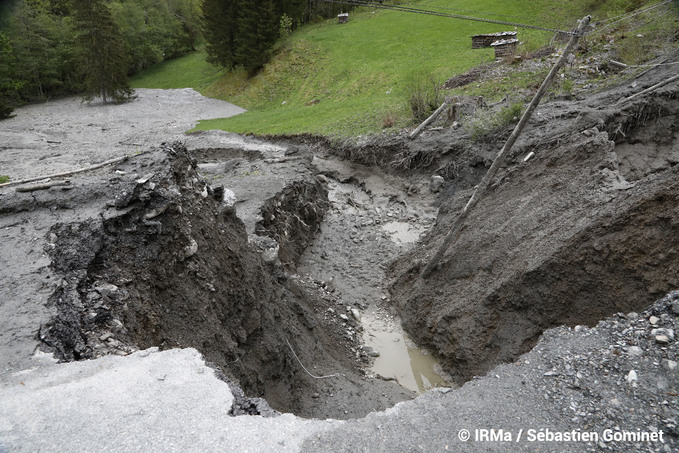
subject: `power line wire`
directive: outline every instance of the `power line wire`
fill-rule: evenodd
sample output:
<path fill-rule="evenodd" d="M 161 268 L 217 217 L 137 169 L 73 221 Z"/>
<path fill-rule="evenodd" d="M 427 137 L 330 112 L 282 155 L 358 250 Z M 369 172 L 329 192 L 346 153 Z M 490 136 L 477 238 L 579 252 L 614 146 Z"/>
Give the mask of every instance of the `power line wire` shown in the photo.
<path fill-rule="evenodd" d="M 601 28 L 595 31 L 602 31 L 610 27 L 615 24 L 648 12 L 652 11 L 652 10 L 673 2 L 675 0 L 665 0 L 665 1 L 643 8 L 633 11 L 632 12 L 603 21 L 603 23 L 607 23 Z M 608 22 L 615 19 L 618 19 L 612 22 L 608 23 Z"/>
<path fill-rule="evenodd" d="M 399 11 L 457 19 L 512 26 L 519 28 L 524 28 L 533 29 L 568 35 L 574 35 L 575 33 L 571 31 L 566 31 L 550 28 L 498 20 L 460 15 L 416 8 L 397 5 L 389 5 L 373 2 L 354 0 L 323 0 L 329 3 L 345 4 L 355 6 L 366 6 L 375 8 Z"/>
<path fill-rule="evenodd" d="M 438 10 L 461 11 L 459 12 L 472 13 L 479 14 L 489 16 L 494 16 L 501 17 L 518 19 L 527 20 L 531 20 L 531 18 L 521 16 L 517 16 L 507 15 L 485 11 L 468 10 L 464 9 L 454 8 L 441 6 L 429 5 L 424 5 L 431 9 Z M 406 6 L 412 6 L 412 4 L 406 4 Z"/>

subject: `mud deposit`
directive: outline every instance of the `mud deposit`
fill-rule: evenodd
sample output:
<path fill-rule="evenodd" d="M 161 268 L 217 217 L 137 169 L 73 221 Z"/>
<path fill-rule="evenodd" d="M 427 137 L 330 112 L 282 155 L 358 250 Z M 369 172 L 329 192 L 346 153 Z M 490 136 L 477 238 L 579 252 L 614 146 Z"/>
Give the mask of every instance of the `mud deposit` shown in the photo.
<path fill-rule="evenodd" d="M 298 137 L 273 143 L 216 132 L 189 134 L 180 142 L 147 144 L 124 161 L 83 174 L 57 186 L 26 191 L 0 191 L 3 279 L 0 296 L 6 327 L 0 334 L 4 371 L 25 370 L 36 345 L 65 361 L 129 354 L 141 348 L 196 347 L 232 385 L 237 398 L 230 413 L 275 415 L 275 411 L 319 418 L 358 418 L 390 407 L 432 387 L 463 385 L 459 399 L 467 398 L 476 377 L 523 356 L 539 365 L 522 362 L 508 368 L 523 399 L 516 404 L 539 413 L 558 413 L 562 427 L 574 420 L 553 384 L 543 383 L 553 369 L 566 376 L 556 384 L 580 391 L 591 377 L 593 391 L 585 390 L 578 421 L 611 427 L 595 414 L 604 403 L 591 396 L 601 381 L 609 401 L 622 380 L 612 375 L 614 367 L 596 369 L 588 358 L 611 354 L 643 375 L 646 369 L 658 381 L 643 381 L 627 401 L 653 403 L 637 418 L 650 426 L 676 428 L 669 416 L 676 413 L 675 368 L 676 293 L 645 313 L 650 304 L 679 286 L 679 89 L 671 84 L 648 97 L 615 105 L 630 90 L 622 86 L 579 101 L 548 103 L 542 106 L 488 195 L 478 205 L 443 260 L 427 280 L 419 275 L 499 148 L 498 143 L 474 142 L 460 129 L 450 128 L 409 141 L 398 135 L 357 139 L 333 147 L 323 140 Z M 2 154 L 14 177 L 44 175 L 50 167 L 34 145 L 28 162 L 9 167 L 15 155 Z M 590 348 L 559 363 L 567 337 Z M 408 407 L 420 407 L 459 390 L 442 389 L 428 393 Z M 659 70 L 646 73 L 642 84 L 651 85 L 667 75 Z M 624 361 L 638 350 L 642 345 L 654 359 Z M 532 349 L 538 341 L 554 345 L 553 355 Z M 595 331 L 586 328 L 613 314 L 627 323 L 607 320 Z M 502 418 L 493 401 L 485 404 L 483 413 Z M 624 416 L 624 410 L 610 408 L 611 424 Z M 565 325 L 556 335 L 540 340 L 545 330 Z M 83 164 L 78 158 L 54 168 L 67 169 Z M 606 332 L 606 344 L 595 343 L 599 331 Z M 578 378 L 573 363 L 590 374 Z M 553 405 L 534 407 L 543 397 Z M 19 126 L 7 136 L 21 136 Z"/>

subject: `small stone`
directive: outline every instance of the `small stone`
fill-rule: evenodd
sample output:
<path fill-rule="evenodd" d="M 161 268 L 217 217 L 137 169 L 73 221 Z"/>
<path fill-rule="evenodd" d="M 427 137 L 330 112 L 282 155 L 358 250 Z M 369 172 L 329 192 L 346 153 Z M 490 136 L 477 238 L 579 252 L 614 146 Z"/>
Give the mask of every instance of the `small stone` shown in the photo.
<path fill-rule="evenodd" d="M 314 393 L 312 396 L 312 398 L 320 398 L 320 394 L 318 393 Z"/>
<path fill-rule="evenodd" d="M 111 332 L 106 332 L 99 337 L 100 341 L 106 341 L 113 336 Z"/>
<path fill-rule="evenodd" d="M 344 314 L 340 314 L 339 316 L 342 320 L 347 321 L 349 320 L 348 316 Z"/>
<path fill-rule="evenodd" d="M 613 406 L 617 407 L 621 406 L 621 405 L 620 401 L 616 398 L 612 398 L 610 402 Z"/>
<path fill-rule="evenodd" d="M 232 207 L 236 204 L 237 200 L 235 193 L 231 190 L 226 188 L 224 188 L 223 196 L 222 198 L 222 202 L 225 206 Z"/>
<path fill-rule="evenodd" d="M 651 335 L 656 337 L 659 336 L 664 336 L 668 338 L 668 340 L 674 340 L 675 338 L 674 330 L 673 329 L 663 328 L 660 328 L 656 329 L 652 329 L 651 334 Z"/>
<path fill-rule="evenodd" d="M 367 345 L 361 346 L 361 350 L 368 356 L 373 357 L 379 357 L 380 355 L 379 351 L 377 351 L 374 347 Z"/>
<path fill-rule="evenodd" d="M 655 337 L 655 341 L 659 344 L 668 344 L 670 343 L 670 339 L 665 335 L 656 335 Z"/>
<path fill-rule="evenodd" d="M 636 346 L 630 346 L 627 350 L 629 356 L 633 357 L 637 357 L 642 355 L 643 354 L 643 350 L 640 347 Z"/>
<path fill-rule="evenodd" d="M 135 182 L 138 184 L 142 185 L 149 181 L 154 175 L 154 173 L 150 173 L 145 175 L 141 178 L 136 180 Z"/>
<path fill-rule="evenodd" d="M 630 370 L 626 378 L 627 382 L 633 386 L 633 387 L 637 387 L 638 376 L 635 370 Z"/>
<path fill-rule="evenodd" d="M 430 190 L 432 193 L 436 193 L 440 192 L 445 184 L 445 182 L 444 178 L 438 175 L 434 175 L 431 177 L 430 186 Z"/>
<path fill-rule="evenodd" d="M 97 283 L 99 284 L 95 284 L 95 288 L 94 289 L 100 294 L 104 296 L 110 296 L 118 291 L 118 287 L 115 285 L 108 283 Z"/>
<path fill-rule="evenodd" d="M 674 301 L 672 304 L 672 313 L 679 316 L 679 301 Z"/>
<path fill-rule="evenodd" d="M 678 363 L 675 361 L 667 359 L 663 360 L 663 367 L 668 370 L 671 371 L 677 370 L 678 366 Z"/>
<path fill-rule="evenodd" d="M 638 318 L 639 317 L 638 313 L 634 312 L 631 312 L 627 314 L 627 318 L 630 320 L 634 320 Z"/>
<path fill-rule="evenodd" d="M 198 245 L 196 241 L 192 238 L 191 237 L 189 245 L 184 248 L 184 259 L 185 259 L 189 258 L 197 253 L 198 249 Z"/>
<path fill-rule="evenodd" d="M 649 319 L 650 324 L 655 325 L 659 322 L 659 318 L 655 316 L 651 316 Z"/>
<path fill-rule="evenodd" d="M 356 321 L 360 321 L 361 317 L 360 311 L 354 308 L 355 309 L 351 309 L 351 313 L 354 318 Z"/>

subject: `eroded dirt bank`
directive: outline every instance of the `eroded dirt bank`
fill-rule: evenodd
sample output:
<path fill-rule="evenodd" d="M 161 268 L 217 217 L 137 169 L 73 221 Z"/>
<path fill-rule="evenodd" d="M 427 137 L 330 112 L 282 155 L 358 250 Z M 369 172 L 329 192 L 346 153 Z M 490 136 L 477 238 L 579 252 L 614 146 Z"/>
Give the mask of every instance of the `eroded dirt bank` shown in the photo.
<path fill-rule="evenodd" d="M 490 393 L 502 386 L 507 413 L 496 414 L 496 402 L 484 400 L 483 415 L 498 421 L 512 415 L 511 398 L 525 398 L 512 407 L 531 408 L 533 420 L 546 413 L 553 427 L 588 425 L 606 428 L 625 419 L 628 408 L 644 404 L 630 429 L 646 425 L 676 435 L 676 293 L 639 315 L 634 314 L 679 285 L 677 247 L 679 91 L 672 85 L 626 105 L 613 105 L 632 90 L 626 85 L 577 102 L 550 102 L 541 107 L 490 194 L 480 204 L 437 270 L 425 281 L 418 275 L 502 143 L 472 143 L 461 129 L 446 129 L 408 142 L 402 135 L 362 139 L 333 148 L 327 142 L 302 139 L 268 144 L 216 132 L 186 135 L 185 142 L 162 146 L 118 164 L 72 178 L 71 183 L 28 192 L 0 191 L 3 270 L 0 308 L 8 323 L 0 335 L 4 371 L 22 370 L 37 341 L 67 360 L 126 354 L 143 347 L 195 347 L 251 396 L 264 396 L 274 408 L 310 417 L 355 418 L 413 397 L 411 393 L 366 371 L 371 355 L 361 347 L 361 315 L 370 310 L 398 310 L 410 335 L 436 352 L 447 370 L 460 384 L 530 350 L 544 331 L 558 325 L 591 325 L 618 311 L 596 330 L 561 328 L 544 341 L 550 347 L 511 367 L 510 379 L 494 386 L 490 377 L 479 384 Z M 407 426 L 415 421 L 430 409 L 449 416 L 454 400 L 474 408 L 473 380 L 460 392 L 432 392 L 394 426 Z M 362 445 L 417 446 L 397 433 Z M 638 83 L 649 86 L 667 75 L 660 70 L 647 73 Z M 358 432 L 380 428 L 382 413 L 359 425 Z M 244 402 L 246 413 L 269 412 L 262 401 Z M 421 425 L 423 445 L 444 446 Z M 392 259 L 388 286 L 381 278 Z M 429 229 L 418 247 L 408 245 Z M 347 449 L 361 442 L 344 438 Z M 568 348 L 585 348 L 564 357 Z M 521 382 L 523 391 L 506 390 Z M 329 435 L 329 446 L 341 442 Z"/>
<path fill-rule="evenodd" d="M 644 99 L 614 104 L 630 92 L 626 85 L 574 103 L 549 103 L 539 109 L 537 117 L 488 194 L 475 209 L 450 249 L 429 279 L 420 279 L 421 269 L 440 244 L 453 219 L 471 196 L 473 184 L 451 180 L 452 196 L 442 200 L 437 224 L 422 242 L 423 247 L 406 255 L 391 268 L 391 289 L 407 330 L 416 338 L 439 353 L 446 368 L 460 382 L 485 373 L 499 363 L 510 361 L 531 349 L 544 330 L 559 325 L 591 325 L 601 318 L 619 312 L 639 311 L 679 285 L 679 172 L 679 92 L 676 86 L 663 89 Z M 664 70 L 655 70 L 641 78 L 646 86 L 668 77 Z M 548 117 L 558 115 L 558 123 Z M 534 157 L 524 160 L 533 151 Z"/>
<path fill-rule="evenodd" d="M 232 204 L 225 200 L 224 188 L 209 186 L 195 171 L 196 162 L 178 142 L 117 166 L 114 173 L 93 182 L 107 187 L 100 217 L 74 223 L 57 223 L 48 231 L 46 250 L 52 258 L 52 268 L 62 279 L 48 302 L 57 315 L 40 329 L 40 340 L 65 360 L 79 360 L 109 354 L 123 354 L 153 346 L 196 348 L 250 396 L 262 396 L 275 409 L 309 417 L 332 418 L 361 417 L 371 410 L 384 409 L 411 395 L 393 383 L 365 379 L 352 354 L 345 351 L 340 333 L 323 324 L 328 303 L 298 279 L 276 270 L 248 240 L 247 233 Z M 317 192 L 307 204 L 317 206 L 312 224 L 318 224 L 324 215 L 324 188 L 317 182 Z M 21 204 L 21 193 L 4 201 L 10 213 L 13 203 Z M 65 192 L 53 192 L 51 203 L 58 202 Z M 317 375 L 333 376 L 318 380 Z"/>

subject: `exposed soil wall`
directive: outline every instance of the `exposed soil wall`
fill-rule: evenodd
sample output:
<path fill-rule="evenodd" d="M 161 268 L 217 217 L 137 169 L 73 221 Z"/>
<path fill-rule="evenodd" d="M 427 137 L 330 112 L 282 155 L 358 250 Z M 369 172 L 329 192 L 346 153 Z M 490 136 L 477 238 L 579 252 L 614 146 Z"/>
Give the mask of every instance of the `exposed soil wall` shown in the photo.
<path fill-rule="evenodd" d="M 118 168 L 123 177 L 113 178 L 109 203 L 100 220 L 55 225 L 48 236 L 54 271 L 65 276 L 51 300 L 58 314 L 41 332 L 41 339 L 66 360 L 89 358 L 109 353 L 125 354 L 137 348 L 160 347 L 196 347 L 209 360 L 238 382 L 249 396 L 263 396 L 276 409 L 306 416 L 346 418 L 360 416 L 378 407 L 386 407 L 409 396 L 390 383 L 376 381 L 377 390 L 367 391 L 361 374 L 335 331 L 321 327 L 325 303 L 301 282 L 273 270 L 249 244 L 244 225 L 230 206 L 215 198 L 221 192 L 208 186 L 195 172 L 196 163 L 181 145 L 175 144 L 151 154 L 148 159 L 128 163 Z M 295 353 L 314 374 L 334 375 L 331 379 L 320 380 L 311 377 L 302 369 Z M 357 395 L 367 392 L 376 396 L 372 399 Z M 327 393 L 333 398 L 318 398 Z"/>
<path fill-rule="evenodd" d="M 586 109 L 578 116 L 564 111 L 564 120 L 550 130 L 548 122 L 537 120 L 530 137 L 521 143 L 490 193 L 480 202 L 437 269 L 427 281 L 418 277 L 423 265 L 435 251 L 453 219 L 470 197 L 472 190 L 458 190 L 442 203 L 438 224 L 424 242 L 424 249 L 411 253 L 392 266 L 392 294 L 408 332 L 424 344 L 436 350 L 448 371 L 461 383 L 529 350 L 544 330 L 559 325 L 592 324 L 603 317 L 619 312 L 639 311 L 679 285 L 679 168 L 677 164 L 679 106 L 676 88 L 640 102 L 617 108 L 606 106 L 596 112 Z M 524 163 L 522 157 L 535 150 L 536 156 Z"/>

